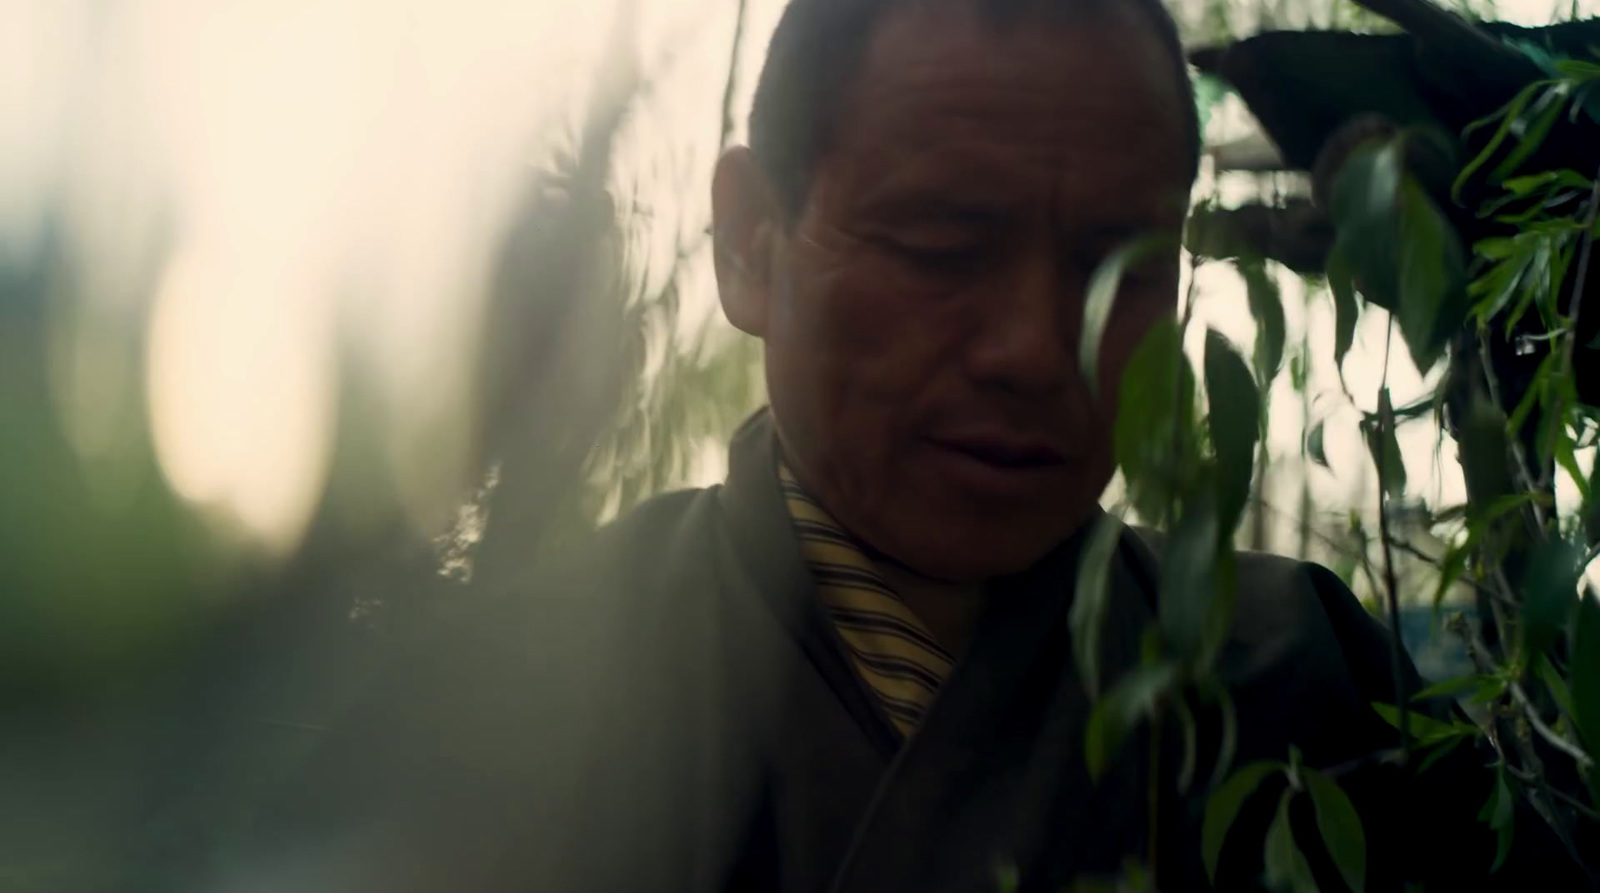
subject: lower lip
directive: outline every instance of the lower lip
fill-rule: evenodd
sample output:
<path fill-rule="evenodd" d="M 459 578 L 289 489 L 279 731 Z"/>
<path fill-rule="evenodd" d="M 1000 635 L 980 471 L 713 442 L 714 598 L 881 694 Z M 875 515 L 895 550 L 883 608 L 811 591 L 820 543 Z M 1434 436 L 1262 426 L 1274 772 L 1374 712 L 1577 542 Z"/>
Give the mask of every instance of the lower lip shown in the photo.
<path fill-rule="evenodd" d="M 941 467 L 941 473 L 948 475 L 951 480 L 964 488 L 998 495 L 1025 496 L 1039 492 L 1053 476 L 1058 475 L 1065 467 L 1064 463 L 1047 463 L 1019 466 L 1003 466 L 992 463 L 957 448 L 930 441 L 930 447 Z"/>

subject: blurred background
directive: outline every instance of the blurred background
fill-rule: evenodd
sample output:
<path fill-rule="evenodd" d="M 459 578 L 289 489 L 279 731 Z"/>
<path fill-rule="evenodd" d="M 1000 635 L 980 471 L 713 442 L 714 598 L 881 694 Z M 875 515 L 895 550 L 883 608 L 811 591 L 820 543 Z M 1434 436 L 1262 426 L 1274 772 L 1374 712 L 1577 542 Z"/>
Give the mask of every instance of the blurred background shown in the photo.
<path fill-rule="evenodd" d="M 657 492 L 721 480 L 727 435 L 764 400 L 759 348 L 721 320 L 708 264 L 709 171 L 720 149 L 741 139 L 749 96 L 782 0 L 0 0 L 0 890 L 194 890 L 249 822 L 252 802 L 284 778 L 390 649 L 479 598 L 516 591 L 532 563 Z M 1370 597 L 1377 488 L 1357 422 L 1375 407 L 1387 320 L 1368 307 L 1341 376 L 1333 361 L 1333 309 L 1324 287 L 1274 267 L 1286 310 L 1290 363 L 1271 395 L 1269 461 L 1239 543 L 1325 562 Z M 1186 42 L 1198 46 L 1272 27 L 1383 28 L 1347 0 L 1173 0 Z M 1204 80 L 1197 94 L 1212 150 L 1194 197 L 1226 205 L 1307 190 L 1295 177 L 1236 169 L 1256 130 L 1239 100 Z M 1453 447 L 1426 415 L 1400 429 L 1411 503 L 1436 510 L 1465 501 Z M 1420 523 L 1400 569 L 1411 610 L 1406 638 L 1427 674 L 1445 675 L 1455 660 L 1432 635 L 1433 557 L 1445 549 Z M 1194 272 L 1198 319 L 1246 345 L 1255 337 L 1244 286 L 1233 266 L 1204 263 Z M 1600 11 L 1598 0 L 1505 0 L 1454 4 L 1471 15 L 1533 25 Z M 1397 406 L 1427 397 L 1435 387 L 1397 350 L 1389 378 Z M 1309 459 L 1305 435 L 1321 422 L 1327 467 Z"/>

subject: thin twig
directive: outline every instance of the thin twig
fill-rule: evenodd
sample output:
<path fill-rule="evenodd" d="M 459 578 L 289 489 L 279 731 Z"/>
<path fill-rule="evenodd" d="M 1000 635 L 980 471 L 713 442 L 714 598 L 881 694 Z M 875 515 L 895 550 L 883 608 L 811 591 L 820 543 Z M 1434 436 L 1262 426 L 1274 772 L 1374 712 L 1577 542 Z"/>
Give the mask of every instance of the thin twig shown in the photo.
<path fill-rule="evenodd" d="M 1549 788 L 1548 793 L 1554 798 L 1559 800 L 1579 814 L 1593 821 L 1600 821 L 1600 813 L 1581 801 L 1555 788 Z M 1512 775 L 1525 784 L 1538 784 L 1538 778 L 1535 774 L 1514 766 L 1507 763 L 1507 769 Z"/>
<path fill-rule="evenodd" d="M 1535 707 L 1519 683 L 1514 681 L 1510 685 L 1510 691 L 1522 710 L 1531 727 L 1553 747 L 1572 758 L 1582 767 L 1587 768 L 1593 765 L 1593 760 L 1581 749 L 1551 729 L 1539 716 Z"/>
<path fill-rule="evenodd" d="M 1394 327 L 1394 322 L 1391 318 L 1387 328 L 1378 422 L 1378 442 L 1375 450 L 1379 493 L 1379 532 L 1383 558 L 1388 611 L 1391 630 L 1391 665 L 1403 761 L 1409 760 L 1409 714 L 1404 684 L 1401 626 L 1398 602 L 1398 586 L 1395 570 L 1388 515 L 1387 437 L 1393 435 L 1394 418 L 1387 390 L 1387 380 Z"/>
<path fill-rule="evenodd" d="M 726 149 L 735 126 L 733 111 L 734 100 L 736 96 L 743 41 L 746 29 L 746 17 L 748 0 L 738 0 L 728 71 L 722 102 L 718 151 L 719 155 Z"/>
<path fill-rule="evenodd" d="M 1480 363 L 1492 401 L 1503 412 L 1507 410 L 1493 366 L 1492 354 L 1486 327 L 1479 330 L 1479 343 Z M 1512 452 L 1517 475 L 1521 478 L 1527 491 L 1532 494 L 1542 492 L 1543 488 L 1532 477 L 1528 470 L 1528 458 L 1522 447 L 1520 432 L 1510 432 L 1508 442 Z M 1537 500 L 1528 503 L 1540 531 L 1545 531 L 1547 520 Z"/>
<path fill-rule="evenodd" d="M 1579 317 L 1582 311 L 1582 299 L 1590 264 L 1594 240 L 1593 233 L 1600 206 L 1600 170 L 1597 170 L 1591 193 L 1586 219 L 1579 237 L 1582 243 L 1567 315 L 1569 333 L 1564 342 L 1564 371 L 1570 375 L 1577 336 Z"/>

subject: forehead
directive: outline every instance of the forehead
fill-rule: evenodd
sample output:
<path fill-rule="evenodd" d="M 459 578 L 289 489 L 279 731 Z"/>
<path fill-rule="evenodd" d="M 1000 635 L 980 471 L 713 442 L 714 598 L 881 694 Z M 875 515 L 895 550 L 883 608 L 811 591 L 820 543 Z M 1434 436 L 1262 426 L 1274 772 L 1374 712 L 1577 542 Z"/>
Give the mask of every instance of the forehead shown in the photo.
<path fill-rule="evenodd" d="M 902 5 L 879 22 L 843 105 L 825 167 L 837 160 L 864 177 L 944 172 L 959 180 L 980 174 L 990 185 L 1047 175 L 1070 190 L 1187 190 L 1189 166 L 1183 104 L 1192 100 L 1181 94 L 1174 63 L 1142 13 L 1123 4 L 1064 12 L 1024 10 L 1003 21 L 980 14 L 971 0 L 929 0 Z"/>

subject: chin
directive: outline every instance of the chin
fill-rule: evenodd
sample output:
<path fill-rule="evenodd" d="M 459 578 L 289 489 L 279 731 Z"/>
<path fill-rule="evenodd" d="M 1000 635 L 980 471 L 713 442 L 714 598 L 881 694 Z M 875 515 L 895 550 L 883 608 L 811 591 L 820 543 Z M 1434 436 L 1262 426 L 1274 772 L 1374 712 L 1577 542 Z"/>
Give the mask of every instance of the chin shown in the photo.
<path fill-rule="evenodd" d="M 952 525 L 934 536 L 925 536 L 908 545 L 899 561 L 931 578 L 954 583 L 975 583 L 994 578 L 1014 575 L 1028 570 L 1070 537 L 1088 514 L 1086 510 L 1067 520 L 1059 516 L 1046 523 L 1034 523 L 974 522 Z"/>

